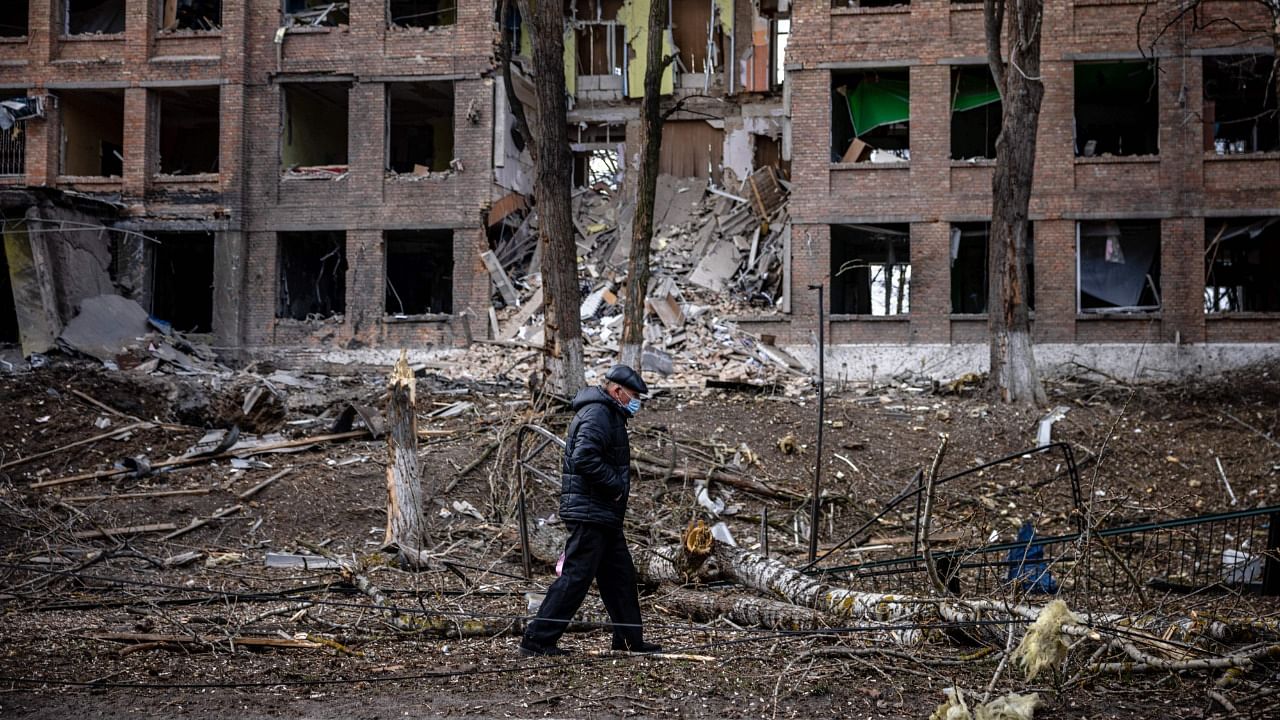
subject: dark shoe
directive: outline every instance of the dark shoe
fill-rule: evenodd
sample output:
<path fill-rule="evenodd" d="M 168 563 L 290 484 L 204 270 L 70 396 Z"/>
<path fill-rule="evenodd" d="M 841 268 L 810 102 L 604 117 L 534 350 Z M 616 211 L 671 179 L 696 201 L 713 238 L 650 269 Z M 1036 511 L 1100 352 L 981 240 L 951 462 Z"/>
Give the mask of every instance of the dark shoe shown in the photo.
<path fill-rule="evenodd" d="M 540 657 L 563 656 L 570 654 L 570 651 L 556 646 L 546 647 L 523 641 L 519 647 L 519 652 L 522 656 L 529 657 Z"/>
<path fill-rule="evenodd" d="M 659 644 L 642 641 L 637 643 L 619 642 L 615 641 L 612 646 L 612 650 L 618 650 L 636 653 L 650 654 L 661 652 L 662 648 Z"/>

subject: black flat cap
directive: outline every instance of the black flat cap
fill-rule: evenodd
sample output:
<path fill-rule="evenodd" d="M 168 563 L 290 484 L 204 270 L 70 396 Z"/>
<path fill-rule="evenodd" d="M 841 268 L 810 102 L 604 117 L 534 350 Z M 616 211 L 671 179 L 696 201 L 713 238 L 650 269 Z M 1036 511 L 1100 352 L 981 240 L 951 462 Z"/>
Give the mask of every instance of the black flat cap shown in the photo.
<path fill-rule="evenodd" d="M 648 389 L 639 373 L 627 365 L 621 364 L 612 367 L 607 373 L 605 379 L 618 384 L 640 394 L 644 395 L 648 394 Z"/>

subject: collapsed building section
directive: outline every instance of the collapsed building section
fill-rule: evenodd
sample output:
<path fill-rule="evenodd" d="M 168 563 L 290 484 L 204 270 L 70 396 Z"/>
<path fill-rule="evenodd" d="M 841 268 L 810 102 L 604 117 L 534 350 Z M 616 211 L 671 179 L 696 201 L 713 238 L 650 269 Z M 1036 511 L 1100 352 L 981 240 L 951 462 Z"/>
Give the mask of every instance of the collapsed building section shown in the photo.
<path fill-rule="evenodd" d="M 26 37 L 29 33 L 29 0 L 8 0 L 0 5 L 0 37 Z"/>
<path fill-rule="evenodd" d="M 279 269 L 276 317 L 280 319 L 307 320 L 328 318 L 345 313 L 347 260 L 346 253 L 346 232 L 337 230 L 321 231 L 297 231 L 277 233 L 278 250 L 276 264 Z"/>
<path fill-rule="evenodd" d="M 385 311 L 387 315 L 402 316 L 448 314 L 453 312 L 453 233 L 449 230 L 405 230 L 385 232 L 385 262 L 386 278 Z"/>
<path fill-rule="evenodd" d="M 1160 309 L 1160 221 L 1138 220 L 1082 221 L 1077 224 L 1077 246 L 1078 310 L 1083 313 L 1134 312 L 1156 311 Z"/>
<path fill-rule="evenodd" d="M 1142 155 L 1155 155 L 1159 153 L 1159 119 L 1155 65 L 1151 61 L 1118 61 L 1114 62 L 1077 62 L 1074 69 L 1075 91 L 1075 154 L 1080 157 Z"/>
<path fill-rule="evenodd" d="M 70 90 L 58 93 L 58 104 L 60 109 L 62 133 L 60 175 L 87 177 L 117 177 L 123 175 L 124 111 L 124 92 L 120 90 Z"/>
<path fill-rule="evenodd" d="M 413 174 L 448 170 L 453 155 L 454 135 L 454 85 L 449 82 L 396 82 L 387 85 L 387 125 L 388 169 L 394 173 Z"/>
<path fill-rule="evenodd" d="M 996 141 L 1001 128 L 1002 102 L 987 65 L 962 65 L 953 67 L 951 73 L 951 156 L 952 160 L 978 159 L 994 159 Z"/>
<path fill-rule="evenodd" d="M 331 0 L 284 0 L 285 25 L 298 26 L 331 27 L 350 24 L 349 2 L 335 2 Z"/>
<path fill-rule="evenodd" d="M 221 25 L 222 0 L 164 0 L 160 27 L 161 31 L 212 31 L 220 29 Z"/>
<path fill-rule="evenodd" d="M 200 88 L 163 89 L 155 92 L 159 113 L 159 173 L 169 175 L 184 175 L 219 172 L 220 136 L 220 92 L 217 86 Z"/>
<path fill-rule="evenodd" d="M 1220 155 L 1250 152 L 1269 152 L 1280 150 L 1280 116 L 1275 79 L 1275 57 L 1266 55 L 1233 55 L 1204 58 L 1203 99 L 1204 149 Z"/>
<path fill-rule="evenodd" d="M 622 0 L 566 0 L 566 13 L 573 31 L 572 37 L 579 88 L 586 91 L 611 91 L 620 94 L 625 90 L 625 77 L 629 58 L 626 36 L 627 26 L 618 20 L 618 14 L 623 5 Z"/>
<path fill-rule="evenodd" d="M 950 232 L 951 296 L 951 313 L 956 314 L 982 314 L 987 312 L 989 267 L 988 254 L 991 227 L 989 222 L 952 223 Z M 1024 299 L 1030 309 L 1034 309 L 1034 249 L 1032 223 L 1027 223 L 1026 264 L 1027 281 L 1024 287 Z"/>
<path fill-rule="evenodd" d="M 118 34 L 125 32 L 126 22 L 126 0 L 63 0 L 64 32 L 68 35 L 101 34 Z"/>
<path fill-rule="evenodd" d="M 457 22 L 457 0 L 389 0 L 388 6 L 389 18 L 391 27 L 414 28 L 426 28 L 452 25 Z"/>
<path fill-rule="evenodd" d="M 909 224 L 862 225 L 842 224 L 831 226 L 831 290 L 830 311 L 832 315 L 871 315 L 880 316 L 903 315 L 910 311 L 910 281 L 911 277 Z"/>
<path fill-rule="evenodd" d="M 1205 224 L 1205 276 L 1204 305 L 1206 313 L 1243 312 L 1280 312 L 1280 287 L 1275 280 L 1280 274 L 1280 217 L 1262 217 L 1207 220 Z"/>
<path fill-rule="evenodd" d="M 831 162 L 892 162 L 910 159 L 910 88 L 907 68 L 886 68 L 853 72 L 835 72 L 831 73 L 832 123 Z"/>
<path fill-rule="evenodd" d="M 280 85 L 282 104 L 281 170 L 290 175 L 328 175 L 344 173 L 348 170 L 348 134 L 349 84 L 342 82 L 317 82 L 313 83 L 284 83 Z"/>
<path fill-rule="evenodd" d="M 212 331 L 213 308 L 214 236 L 211 232 L 165 232 L 149 234 L 154 241 L 147 243 L 147 294 L 150 300 L 150 315 L 169 323 L 174 330 L 191 333 L 207 333 Z"/>

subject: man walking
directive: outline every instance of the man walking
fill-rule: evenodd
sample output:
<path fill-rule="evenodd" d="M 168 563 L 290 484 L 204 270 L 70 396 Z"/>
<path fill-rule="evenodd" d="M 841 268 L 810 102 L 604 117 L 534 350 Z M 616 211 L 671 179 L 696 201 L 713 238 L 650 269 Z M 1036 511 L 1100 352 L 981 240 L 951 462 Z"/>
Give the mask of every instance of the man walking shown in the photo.
<path fill-rule="evenodd" d="M 576 414 L 568 429 L 563 461 L 560 515 L 570 533 L 566 546 L 562 574 L 548 590 L 535 619 L 530 622 L 519 649 L 523 656 L 562 655 L 568 653 L 556 644 L 584 600 L 593 580 L 597 582 L 600 595 L 613 624 L 612 649 L 646 653 L 659 652 L 660 646 L 644 641 L 634 567 L 622 529 L 630 487 L 630 452 L 625 420 L 640 411 L 640 397 L 649 391 L 639 374 L 627 365 L 616 365 L 608 371 L 603 386 L 582 389 L 571 403 Z"/>

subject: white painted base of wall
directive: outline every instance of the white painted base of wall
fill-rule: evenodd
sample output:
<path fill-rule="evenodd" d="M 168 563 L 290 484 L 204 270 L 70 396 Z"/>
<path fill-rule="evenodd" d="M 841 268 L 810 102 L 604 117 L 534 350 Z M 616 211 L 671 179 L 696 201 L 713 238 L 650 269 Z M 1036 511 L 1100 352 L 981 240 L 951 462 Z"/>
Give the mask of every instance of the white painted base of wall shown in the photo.
<path fill-rule="evenodd" d="M 1194 376 L 1211 376 L 1256 363 L 1280 361 L 1280 343 L 1243 343 L 1204 345 L 1140 344 L 1039 344 L 1035 346 L 1037 367 L 1043 378 L 1081 374 L 1090 368 L 1120 379 L 1139 382 L 1154 382 Z M 989 346 L 985 344 L 939 345 L 841 345 L 827 347 L 825 370 L 828 379 L 868 380 L 872 377 L 887 378 L 905 374 L 944 381 L 952 380 L 966 373 L 985 373 L 989 366 Z M 783 348 L 814 372 L 817 364 L 816 346 L 808 345 Z"/>

